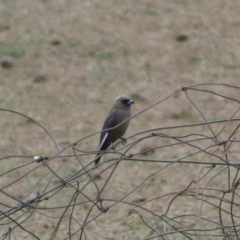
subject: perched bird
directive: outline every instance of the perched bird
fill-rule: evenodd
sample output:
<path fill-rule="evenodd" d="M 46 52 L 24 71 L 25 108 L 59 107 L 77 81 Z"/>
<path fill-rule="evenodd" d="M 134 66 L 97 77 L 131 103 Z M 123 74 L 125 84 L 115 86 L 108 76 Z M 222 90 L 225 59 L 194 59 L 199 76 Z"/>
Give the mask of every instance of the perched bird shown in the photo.
<path fill-rule="evenodd" d="M 95 164 L 96 166 L 99 162 L 102 154 L 102 151 L 106 150 L 108 147 L 118 139 L 122 137 L 126 130 L 129 124 L 131 115 L 130 106 L 135 102 L 126 96 L 120 96 L 115 99 L 113 107 L 110 111 L 104 123 L 100 137 L 99 151 L 100 151 L 97 155 L 95 160 Z M 108 130 L 106 130 L 110 128 L 114 128 L 115 129 Z M 113 127 L 118 126 L 115 128 Z"/>

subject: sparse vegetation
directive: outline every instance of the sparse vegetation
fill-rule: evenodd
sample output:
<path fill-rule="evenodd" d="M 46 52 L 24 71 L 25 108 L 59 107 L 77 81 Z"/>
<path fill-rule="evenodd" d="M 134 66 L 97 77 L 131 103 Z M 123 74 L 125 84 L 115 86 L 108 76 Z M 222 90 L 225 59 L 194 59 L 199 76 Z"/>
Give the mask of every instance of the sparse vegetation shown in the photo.
<path fill-rule="evenodd" d="M 114 99 L 119 95 L 123 94 L 138 98 L 132 110 L 136 114 L 185 86 L 202 83 L 225 83 L 231 85 L 240 86 L 239 50 L 239 16 L 240 2 L 236 1 L 203 0 L 159 1 L 146 0 L 130 1 L 63 1 L 1 0 L 0 5 L 1 22 L 0 27 L 1 78 L 0 97 L 1 112 L 0 123 L 1 135 L 0 208 L 3 213 L 10 206 L 15 206 L 32 199 L 55 186 L 61 181 L 57 176 L 51 177 L 50 170 L 63 178 L 75 172 L 84 165 L 92 161 L 98 146 L 99 134 L 91 136 L 74 145 L 78 141 L 93 133 L 101 130 L 102 124 Z M 130 136 L 139 132 L 159 128 L 164 128 L 128 138 L 128 144 L 154 132 L 165 134 L 172 137 L 158 136 L 151 136 L 140 141 L 128 150 L 129 145 L 119 144 L 117 153 L 107 154 L 103 159 L 120 158 L 118 153 L 126 151 L 126 160 L 120 162 L 109 183 L 101 194 L 103 207 L 111 207 L 106 213 L 102 213 L 91 201 L 95 201 L 98 194 L 95 184 L 91 182 L 84 188 L 84 184 L 89 181 L 88 177 L 80 177 L 82 192 L 76 199 L 72 198 L 75 192 L 73 188 L 67 187 L 42 197 L 41 202 L 35 205 L 36 211 L 23 209 L 16 213 L 15 217 L 23 227 L 43 240 L 49 240 L 57 228 L 55 239 L 65 239 L 69 232 L 69 216 L 71 216 L 71 234 L 78 230 L 86 223 L 82 239 L 154 239 L 154 229 L 160 233 L 169 232 L 188 227 L 193 229 L 204 228 L 209 222 L 195 217 L 199 213 L 214 221 L 219 220 L 219 198 L 210 199 L 206 197 L 212 195 L 229 199 L 238 198 L 238 192 L 221 192 L 230 189 L 228 183 L 233 183 L 233 178 L 238 179 L 238 169 L 217 165 L 213 168 L 195 164 L 165 163 L 169 160 L 178 160 L 187 156 L 192 162 L 207 161 L 221 162 L 220 158 L 216 158 L 199 150 L 212 146 L 210 152 L 225 159 L 227 154 L 222 145 L 218 145 L 213 142 L 211 132 L 207 125 L 185 128 L 167 129 L 171 126 L 193 124 L 205 121 L 198 110 L 202 111 L 209 122 L 221 119 L 239 118 L 239 103 L 205 91 L 212 91 L 239 101 L 239 90 L 217 85 L 202 85 L 196 90 L 186 91 L 193 103 L 188 100 L 184 91 L 179 91 L 155 106 L 133 118 L 126 135 Z M 224 129 L 224 123 L 211 126 L 215 134 L 219 136 L 219 141 L 228 139 L 237 127 L 238 122 L 229 122 Z M 173 145 L 181 140 L 174 137 L 197 133 L 210 137 L 198 142 L 195 148 L 184 143 Z M 223 239 L 221 229 L 213 233 L 195 234 L 191 239 Z M 195 181 L 184 194 L 177 198 L 169 210 L 168 215 L 164 215 L 168 203 L 174 197 L 170 193 L 185 190 L 191 181 Z M 45 164 L 33 162 L 31 157 L 41 155 L 52 157 L 59 153 L 58 148 L 65 151 Z M 104 186 L 114 166 L 101 173 L 101 178 L 96 180 L 99 190 Z M 35 239 L 26 231 L 18 227 L 12 230 L 17 239 Z M 236 144 L 228 151 L 230 164 L 238 161 L 239 149 Z M 1 236 L 10 227 L 16 226 L 10 217 L 1 221 Z M 50 134 L 26 117 L 3 109 L 13 110 L 31 117 L 44 127 Z M 222 224 L 233 225 L 231 214 L 226 214 Z M 100 166 L 94 173 L 102 171 L 114 162 L 111 161 Z M 222 201 L 222 208 L 230 213 L 228 201 Z M 238 222 L 239 210 L 234 206 L 234 221 Z M 189 239 L 183 235 L 173 234 L 171 239 Z M 195 189 L 205 194 L 196 200 Z M 139 154 L 143 149 L 151 149 L 145 155 Z M 71 238 L 79 239 L 80 231 Z M 233 228 L 228 228 L 226 232 L 234 232 Z M 159 222 L 154 214 L 161 215 Z M 190 135 L 185 141 L 195 139 Z M 65 209 L 66 213 L 57 227 Z M 183 214 L 189 214 L 188 217 L 180 218 Z M 237 131 L 233 137 L 238 140 Z M 28 215 L 28 221 L 21 222 Z M 171 221 L 171 227 L 164 224 Z M 149 159 L 148 163 L 139 160 Z M 204 186 L 212 189 L 200 189 Z M 161 239 L 168 239 L 164 235 Z M 74 156 L 81 153 L 80 157 Z"/>

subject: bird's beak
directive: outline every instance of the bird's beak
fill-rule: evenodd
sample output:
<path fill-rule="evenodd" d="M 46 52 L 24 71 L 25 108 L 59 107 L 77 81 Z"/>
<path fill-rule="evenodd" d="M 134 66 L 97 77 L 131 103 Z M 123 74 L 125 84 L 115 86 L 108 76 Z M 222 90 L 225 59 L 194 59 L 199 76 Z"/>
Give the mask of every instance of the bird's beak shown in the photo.
<path fill-rule="evenodd" d="M 132 100 L 130 100 L 127 102 L 127 105 L 131 106 L 129 105 L 136 103 Z"/>

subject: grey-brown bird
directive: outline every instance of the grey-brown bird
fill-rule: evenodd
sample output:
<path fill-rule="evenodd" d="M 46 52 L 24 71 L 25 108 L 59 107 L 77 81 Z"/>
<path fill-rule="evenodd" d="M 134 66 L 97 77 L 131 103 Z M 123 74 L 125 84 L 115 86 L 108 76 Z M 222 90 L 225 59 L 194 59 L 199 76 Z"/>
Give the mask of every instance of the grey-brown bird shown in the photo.
<path fill-rule="evenodd" d="M 115 99 L 113 107 L 110 111 L 104 123 L 100 137 L 99 151 L 100 151 L 97 155 L 95 161 L 95 166 L 99 163 L 102 153 L 113 143 L 118 139 L 122 137 L 126 130 L 129 124 L 131 115 L 131 105 L 135 102 L 126 96 L 120 96 Z M 117 126 L 116 128 L 110 130 L 106 130 L 114 127 Z"/>

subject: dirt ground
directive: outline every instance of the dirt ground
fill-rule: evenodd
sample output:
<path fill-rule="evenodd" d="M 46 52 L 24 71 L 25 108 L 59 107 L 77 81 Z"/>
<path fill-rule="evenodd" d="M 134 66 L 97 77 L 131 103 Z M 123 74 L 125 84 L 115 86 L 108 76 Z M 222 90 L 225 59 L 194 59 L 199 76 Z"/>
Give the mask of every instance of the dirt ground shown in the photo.
<path fill-rule="evenodd" d="M 0 143 L 1 155 L 1 212 L 51 189 L 56 185 L 57 177 L 49 177 L 55 171 L 62 177 L 73 173 L 93 159 L 99 143 L 99 134 L 104 120 L 115 98 L 120 95 L 128 95 L 136 102 L 132 107 L 133 118 L 126 134 L 128 138 L 127 145 L 118 145 L 117 152 L 126 153 L 126 161 L 120 162 L 114 171 L 114 165 L 102 173 L 95 183 L 87 183 L 90 176 L 80 177 L 80 189 L 87 184 L 75 201 L 75 208 L 67 208 L 76 190 L 68 187 L 45 195 L 50 199 L 37 204 L 35 211 L 21 211 L 11 216 L 30 232 L 42 239 L 68 239 L 70 215 L 72 223 L 71 233 L 78 231 L 71 239 L 79 239 L 84 225 L 83 239 L 157 239 L 156 235 L 187 228 L 206 229 L 204 217 L 221 224 L 217 205 L 219 190 L 228 189 L 238 178 L 238 171 L 220 166 L 210 170 L 198 164 L 172 164 L 167 161 L 193 156 L 184 160 L 195 161 L 223 162 L 220 157 L 226 158 L 226 148 L 212 143 L 215 133 L 220 141 L 228 139 L 238 126 L 238 122 L 215 124 L 211 128 L 206 125 L 175 128 L 171 127 L 240 117 L 238 111 L 240 90 L 219 84 L 240 86 L 240 1 L 206 0 L 124 0 L 106 1 L 96 0 L 88 1 L 70 0 L 0 0 L 0 7 L 0 74 L 1 139 Z M 195 147 L 181 143 L 172 136 L 183 136 L 190 141 L 195 136 L 187 134 L 201 134 L 208 137 L 204 141 L 197 139 Z M 33 162 L 32 157 L 37 155 L 59 156 L 58 149 L 63 150 L 61 158 L 54 158 L 45 165 Z M 166 209 L 170 201 L 197 178 L 200 183 L 191 186 L 192 196 L 189 191 L 175 201 L 168 213 Z M 223 239 L 221 232 L 194 234 L 190 239 Z M 103 205 L 110 208 L 105 214 L 92 204 L 102 187 Z M 12 229 L 17 239 L 36 239 L 31 234 L 19 227 Z M 196 191 L 215 196 L 211 203 L 206 206 L 206 195 L 197 201 Z M 0 228 L 1 234 L 10 226 L 15 227 L 13 220 L 8 217 Z M 230 161 L 238 161 L 238 147 L 234 144 Z M 189 89 L 183 92 L 182 88 L 197 84 L 213 84 L 199 86 L 197 90 Z M 99 173 L 111 165 L 113 161 L 101 165 L 94 173 Z M 172 239 L 189 239 L 186 235 L 171 235 Z M 107 154 L 103 159 L 119 158 L 119 154 Z M 231 217 L 227 214 L 225 225 L 233 225 Z M 203 151 L 207 147 L 217 158 Z M 224 200 L 221 207 L 226 210 L 229 206 Z M 69 146 L 78 141 L 75 151 Z M 140 153 L 153 148 L 149 153 Z M 167 239 L 165 234 L 158 239 Z M 206 193 L 208 187 L 214 191 Z M 207 91 L 217 92 L 219 96 Z M 142 208 L 133 208 L 142 204 Z M 184 214 L 189 214 L 185 220 Z M 174 217 L 181 216 L 180 220 Z M 79 158 L 74 155 L 81 154 Z"/>

